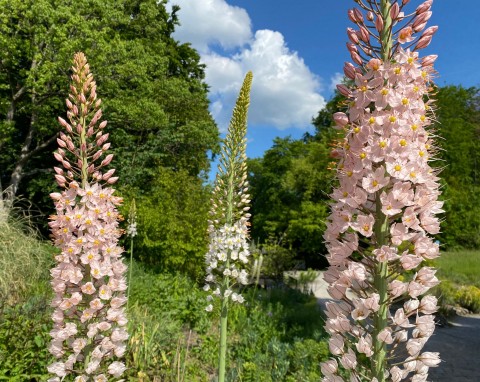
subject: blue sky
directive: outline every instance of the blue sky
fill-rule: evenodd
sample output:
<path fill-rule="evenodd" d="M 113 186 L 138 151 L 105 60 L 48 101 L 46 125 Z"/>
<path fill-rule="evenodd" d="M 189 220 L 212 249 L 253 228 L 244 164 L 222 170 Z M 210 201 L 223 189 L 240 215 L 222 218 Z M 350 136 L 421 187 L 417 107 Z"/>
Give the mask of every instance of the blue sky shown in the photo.
<path fill-rule="evenodd" d="M 345 44 L 347 40 L 346 28 L 354 25 L 347 19 L 347 10 L 356 4 L 351 0 L 169 0 L 182 8 L 179 14 L 181 25 L 174 36 L 182 42 L 190 42 L 199 52 L 206 66 L 206 81 L 210 86 L 211 112 L 223 132 L 227 127 L 234 101 L 245 73 L 249 70 L 253 71 L 252 105 L 250 111 L 247 154 L 251 157 L 261 156 L 266 149 L 270 148 L 275 137 L 291 136 L 297 139 L 312 129 L 311 120 L 328 100 L 343 68 L 343 63 L 350 60 Z M 466 86 L 480 86 L 480 33 L 477 25 L 480 18 L 480 0 L 435 0 L 432 8 L 433 14 L 428 25 L 438 25 L 439 29 L 431 45 L 419 54 L 439 54 L 436 66 L 439 75 L 436 82 L 440 85 L 453 84 Z M 422 1 L 410 0 L 410 9 L 416 8 Z"/>

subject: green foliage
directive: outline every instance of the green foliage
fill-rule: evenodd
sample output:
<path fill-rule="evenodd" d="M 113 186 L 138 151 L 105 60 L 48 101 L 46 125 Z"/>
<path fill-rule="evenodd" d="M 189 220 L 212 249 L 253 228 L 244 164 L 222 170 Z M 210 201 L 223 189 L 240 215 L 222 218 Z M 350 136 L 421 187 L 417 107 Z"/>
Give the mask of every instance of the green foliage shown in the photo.
<path fill-rule="evenodd" d="M 201 180 L 188 174 L 186 170 L 176 171 L 161 167 L 157 169 L 157 174 L 152 182 L 150 194 L 137 197 L 137 226 L 138 234 L 134 239 L 135 250 L 134 255 L 146 265 L 165 271 L 186 273 L 195 278 L 200 278 L 203 274 L 204 255 L 207 249 L 207 223 L 209 203 L 209 192 L 202 184 Z"/>
<path fill-rule="evenodd" d="M 450 308 L 456 305 L 460 306 L 473 312 L 480 312 L 480 280 L 478 276 L 480 273 L 480 252 L 476 251 L 459 251 L 457 252 L 448 252 L 442 253 L 440 257 L 434 261 L 434 266 L 438 267 L 438 276 L 441 282 L 434 290 L 434 294 L 439 298 L 440 311 L 448 316 Z"/>
<path fill-rule="evenodd" d="M 437 154 L 440 160 L 436 165 L 444 168 L 440 175 L 444 182 L 443 195 L 445 202 L 445 220 L 442 226 L 443 230 L 439 237 L 447 250 L 458 248 L 480 248 L 480 95 L 478 87 L 466 89 L 459 86 L 448 86 L 443 88 L 439 88 L 436 96 L 437 116 L 438 122 L 435 126 L 441 139 L 437 141 L 442 150 Z"/>
<path fill-rule="evenodd" d="M 49 276 L 49 270 L 53 262 L 53 254 L 55 250 L 52 246 L 46 243 L 39 241 L 34 230 L 29 228 L 27 224 L 19 219 L 12 216 L 8 221 L 0 222 L 0 302 L 7 304 L 23 303 L 27 297 L 36 294 L 48 294 L 50 287 L 42 282 Z"/>
<path fill-rule="evenodd" d="M 108 129 L 116 157 L 114 164 L 120 177 L 119 187 L 133 189 L 148 196 L 159 166 L 185 171 L 193 177 L 209 170 L 208 152 L 216 153 L 218 149 L 218 130 L 208 110 L 207 90 L 204 81 L 204 67 L 197 52 L 187 44 L 179 44 L 172 36 L 178 21 L 176 13 L 179 7 L 174 7 L 170 15 L 166 10 L 166 1 L 147 0 L 66 2 L 61 0 L 0 0 L 0 52 L 6 52 L 2 57 L 0 68 L 0 152 L 1 183 L 5 186 L 23 180 L 17 193 L 24 193 L 46 213 L 53 205 L 44 197 L 53 187 L 52 176 L 53 158 L 45 153 L 54 141 L 59 128 L 55 118 L 64 113 L 64 102 L 68 88 L 68 72 L 74 52 L 85 51 L 97 81 L 99 97 L 103 99 L 104 116 L 109 120 Z M 49 183 L 41 182 L 44 177 Z"/>
<path fill-rule="evenodd" d="M 455 295 L 455 299 L 458 304 L 463 307 L 474 313 L 480 313 L 480 288 L 473 286 L 464 286 L 459 289 Z"/>
<path fill-rule="evenodd" d="M 336 107 L 341 98 L 336 96 L 314 121 L 316 131 L 315 135 L 306 134 L 302 140 L 294 140 L 290 138 L 276 138 L 272 148 L 266 151 L 263 157 L 250 160 L 248 164 L 250 181 L 252 188 L 252 238 L 264 243 L 280 241 L 282 247 L 292 251 L 297 259 L 304 260 L 307 266 L 318 267 L 327 264 L 323 256 L 326 251 L 322 237 L 325 229 L 325 222 L 328 215 L 328 202 L 334 176 L 333 172 L 329 170 L 331 145 L 336 135 L 329 112 Z"/>
<path fill-rule="evenodd" d="M 48 299 L 41 297 L 37 298 L 33 297 L 22 304 L 0 306 L 0 380 L 17 381 L 35 380 L 39 381 L 47 379 L 46 366 L 53 362 L 53 358 L 47 350 L 51 339 L 49 333 L 51 329 L 51 310 L 48 306 Z"/>

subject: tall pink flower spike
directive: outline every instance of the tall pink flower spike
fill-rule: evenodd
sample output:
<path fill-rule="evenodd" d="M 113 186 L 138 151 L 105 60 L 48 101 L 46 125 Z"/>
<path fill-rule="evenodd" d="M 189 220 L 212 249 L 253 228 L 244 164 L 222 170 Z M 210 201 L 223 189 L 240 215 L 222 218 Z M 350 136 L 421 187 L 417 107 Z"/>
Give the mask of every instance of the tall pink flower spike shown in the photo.
<path fill-rule="evenodd" d="M 427 381 L 429 367 L 440 364 L 439 353 L 421 351 L 435 327 L 433 314 L 437 309 L 437 299 L 432 296 L 422 296 L 431 288 L 439 283 L 434 270 L 423 263 L 439 256 L 439 246 L 430 236 L 440 232 L 439 220 L 435 215 L 442 212 L 443 203 L 437 200 L 440 193 L 437 171 L 429 165 L 435 153 L 433 130 L 428 127 L 433 119 L 433 102 L 429 99 L 435 56 L 419 57 L 418 50 L 428 46 L 437 27 L 425 29 L 433 0 L 424 1 L 412 14 L 404 14 L 404 8 L 409 1 L 355 0 L 359 7 L 348 12 L 349 19 L 358 27 L 346 30 L 350 41 L 347 45 L 354 64 L 346 63 L 344 69 L 349 85 L 338 85 L 338 91 L 348 98 L 348 111 L 334 114 L 337 129 L 345 131 L 345 139 L 335 150 L 334 157 L 340 158 L 337 170 L 339 186 L 332 194 L 333 201 L 325 237 L 329 253 L 328 258 L 330 266 L 325 275 L 330 294 L 337 302 L 328 302 L 326 329 L 331 336 L 329 346 L 334 358 L 322 364 L 323 382 L 352 381 Z M 339 372 L 340 364 L 346 372 Z"/>
<path fill-rule="evenodd" d="M 49 350 L 58 360 L 48 367 L 48 371 L 56 376 L 48 381 L 57 382 L 69 375 L 75 378 L 74 382 L 105 381 L 120 377 L 126 368 L 119 360 L 125 353 L 128 335 L 125 329 L 127 322 L 124 309 L 126 284 L 125 274 L 126 268 L 121 258 L 122 248 L 117 245 L 121 232 L 118 226 L 120 216 L 116 209 L 122 199 L 113 195 L 114 190 L 109 186 L 117 181 L 113 169 L 103 172 L 105 167 L 111 162 L 113 154 L 105 155 L 111 143 L 107 143 L 108 133 L 104 133 L 107 121 L 100 122 L 103 113 L 100 108 L 101 100 L 97 99 L 95 83 L 84 54 L 78 52 L 74 58 L 71 92 L 66 102 L 69 122 L 59 117 L 59 122 L 64 129 L 57 141 L 60 149 L 53 154 L 63 168 L 55 167 L 57 183 L 64 189 L 61 193 L 52 193 L 57 213 L 49 224 L 52 231 L 54 243 L 62 252 L 56 256 L 56 265 L 51 271 L 52 281 L 55 297 L 52 303 L 54 327 L 51 332 L 52 340 Z"/>

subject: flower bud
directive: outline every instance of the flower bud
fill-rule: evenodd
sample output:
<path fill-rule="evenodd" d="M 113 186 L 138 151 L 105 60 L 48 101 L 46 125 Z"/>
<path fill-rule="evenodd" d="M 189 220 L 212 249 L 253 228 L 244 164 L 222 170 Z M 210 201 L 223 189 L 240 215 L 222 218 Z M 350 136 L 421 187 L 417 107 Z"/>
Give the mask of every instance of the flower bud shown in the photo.
<path fill-rule="evenodd" d="M 435 62 L 438 57 L 437 55 L 428 55 L 430 56 L 425 56 L 422 60 L 422 66 L 425 67 L 431 66 Z"/>
<path fill-rule="evenodd" d="M 372 21 L 374 20 L 374 13 L 370 11 L 367 14 L 367 20 Z"/>
<path fill-rule="evenodd" d="M 369 43 L 369 38 L 370 38 L 368 30 L 364 26 L 360 26 L 359 37 L 360 39 L 366 43 Z"/>
<path fill-rule="evenodd" d="M 354 11 L 353 9 L 349 9 L 347 13 L 348 17 L 353 23 L 357 23 L 357 22 Z"/>
<path fill-rule="evenodd" d="M 353 61 L 359 65 L 363 65 L 363 61 L 360 56 L 357 52 L 351 52 L 351 57 Z"/>
<path fill-rule="evenodd" d="M 354 7 L 353 11 L 358 24 L 363 23 L 364 23 L 364 20 L 362 12 L 359 9 L 355 8 Z"/>
<path fill-rule="evenodd" d="M 414 49 L 415 50 L 417 50 L 425 48 L 429 45 L 432 39 L 432 37 L 430 34 L 429 36 L 425 36 L 420 38 L 417 44 Z"/>
<path fill-rule="evenodd" d="M 377 19 L 375 21 L 375 26 L 378 32 L 382 32 L 382 31 L 384 27 L 384 23 L 382 17 L 377 17 Z"/>
<path fill-rule="evenodd" d="M 427 36 L 433 36 L 436 32 L 438 30 L 438 26 L 432 26 L 428 28 L 422 33 L 420 39 Z"/>
<path fill-rule="evenodd" d="M 347 97 L 351 97 L 351 93 L 350 89 L 346 86 L 342 84 L 337 84 L 339 85 L 336 85 L 337 90 L 343 95 Z"/>
<path fill-rule="evenodd" d="M 347 28 L 347 34 L 349 38 L 352 43 L 357 44 L 359 43 L 359 39 L 356 32 L 353 28 Z"/>
<path fill-rule="evenodd" d="M 344 65 L 344 72 L 345 76 L 351 79 L 354 79 L 356 71 L 355 70 L 355 66 L 352 64 L 348 62 L 347 61 Z"/>
<path fill-rule="evenodd" d="M 418 15 L 424 12 L 429 11 L 432 5 L 433 1 L 434 0 L 428 0 L 418 6 L 416 10 L 416 14 Z"/>
<path fill-rule="evenodd" d="M 337 126 L 343 127 L 348 124 L 349 120 L 347 115 L 345 113 L 341 112 L 337 112 L 333 114 L 333 119 Z"/>
<path fill-rule="evenodd" d="M 108 154 L 102 162 L 101 161 L 100 167 L 107 166 L 111 162 L 113 158 L 113 154 Z"/>
<path fill-rule="evenodd" d="M 390 15 L 392 19 L 392 20 L 396 20 L 399 15 L 400 11 L 400 8 L 398 3 L 396 1 L 391 7 L 390 11 Z"/>

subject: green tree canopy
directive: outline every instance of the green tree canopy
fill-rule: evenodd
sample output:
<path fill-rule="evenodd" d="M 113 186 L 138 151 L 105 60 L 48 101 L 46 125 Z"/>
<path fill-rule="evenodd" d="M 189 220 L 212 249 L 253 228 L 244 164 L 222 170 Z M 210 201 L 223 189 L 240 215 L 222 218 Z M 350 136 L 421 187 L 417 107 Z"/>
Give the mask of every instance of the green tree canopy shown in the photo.
<path fill-rule="evenodd" d="M 120 187 L 134 188 L 140 192 L 148 192 L 160 166 L 175 170 L 184 170 L 193 177 L 209 169 L 208 153 L 218 150 L 218 130 L 208 111 L 207 87 L 204 82 L 204 67 L 199 62 L 199 54 L 187 44 L 180 44 L 171 37 L 178 20 L 175 7 L 170 15 L 165 8 L 166 1 L 146 0 L 98 0 L 78 1 L 52 0 L 0 0 L 0 179 L 4 189 L 8 186 L 12 197 L 20 193 L 26 194 L 38 204 L 53 186 L 51 171 L 54 163 L 51 154 L 58 129 L 57 116 L 63 113 L 71 62 L 74 52 L 85 51 L 97 79 L 99 96 L 104 100 L 104 114 L 109 123 L 108 129 L 116 157 L 114 164 L 121 179 Z"/>

